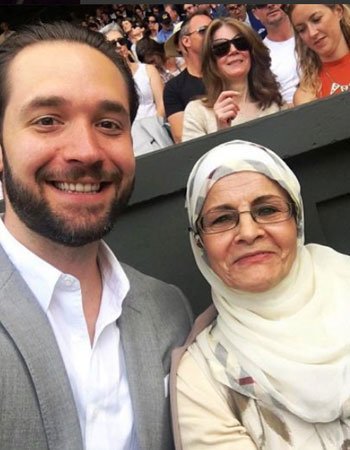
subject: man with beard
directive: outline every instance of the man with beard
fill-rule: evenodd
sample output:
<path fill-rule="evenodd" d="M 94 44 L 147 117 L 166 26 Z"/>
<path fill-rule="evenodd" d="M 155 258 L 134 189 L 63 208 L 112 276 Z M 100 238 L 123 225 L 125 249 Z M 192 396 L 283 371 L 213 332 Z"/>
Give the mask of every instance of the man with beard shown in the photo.
<path fill-rule="evenodd" d="M 173 448 L 168 412 L 167 379 L 171 349 L 182 343 L 190 328 L 191 315 L 187 302 L 177 288 L 165 284 L 120 264 L 101 238 L 110 230 L 117 216 L 126 204 L 132 191 L 135 167 L 130 130 L 138 105 L 137 96 L 131 76 L 113 47 L 99 34 L 64 23 L 28 27 L 6 41 L 0 48 L 0 83 L 1 167 L 6 211 L 0 223 L 0 378 L 1 392 L 0 449 L 54 449 L 59 450 L 100 449 L 161 450 Z"/>
<path fill-rule="evenodd" d="M 294 32 L 290 21 L 287 15 L 282 8 L 282 4 L 255 4 L 253 7 L 253 12 L 255 16 L 263 25 L 266 28 L 267 34 L 263 41 L 270 51 L 271 61 L 271 69 L 281 86 L 280 90 L 284 101 L 288 104 L 292 105 L 293 101 L 293 96 L 299 82 L 295 49 L 295 43 Z"/>

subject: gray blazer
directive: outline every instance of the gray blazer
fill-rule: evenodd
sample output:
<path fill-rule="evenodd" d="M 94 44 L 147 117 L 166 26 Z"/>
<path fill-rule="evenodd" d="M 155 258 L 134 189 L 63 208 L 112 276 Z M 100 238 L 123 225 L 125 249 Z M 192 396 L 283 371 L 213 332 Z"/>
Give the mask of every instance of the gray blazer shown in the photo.
<path fill-rule="evenodd" d="M 48 319 L 21 276 L 0 246 L 0 450 L 79 450 L 83 448 L 79 421 L 69 381 L 60 352 Z M 171 349 L 182 344 L 191 327 L 192 315 L 187 301 L 178 289 L 140 273 L 128 266 L 124 266 L 131 288 L 124 302 L 122 314 L 118 322 L 123 346 L 138 439 L 141 450 L 173 450 L 173 443 L 169 415 L 169 397 L 165 398 L 164 379 L 169 373 Z"/>

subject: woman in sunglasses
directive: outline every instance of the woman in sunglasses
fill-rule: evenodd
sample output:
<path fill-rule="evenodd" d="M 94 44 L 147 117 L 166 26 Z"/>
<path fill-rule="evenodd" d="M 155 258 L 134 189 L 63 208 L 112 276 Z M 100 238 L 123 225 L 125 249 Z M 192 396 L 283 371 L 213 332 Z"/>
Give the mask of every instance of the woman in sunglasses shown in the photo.
<path fill-rule="evenodd" d="M 304 229 L 303 206 L 298 180 L 283 160 L 270 150 L 250 142 L 232 141 L 212 149 L 197 162 L 189 176 L 186 200 L 190 229 L 190 242 L 198 268 L 211 287 L 213 305 L 198 318 L 184 347 L 176 350 L 173 358 L 171 396 L 174 421 L 173 426 L 177 450 L 347 450 L 350 442 L 350 257 L 327 247 L 315 244 L 304 245 Z"/>
<path fill-rule="evenodd" d="M 127 40 L 117 28 L 108 31 L 105 35 L 107 40 L 113 42 L 119 55 L 125 60 L 131 71 L 139 93 L 139 107 L 137 113 L 136 120 L 157 115 L 161 117 L 165 116 L 163 101 L 162 97 L 164 86 L 160 76 L 157 70 L 154 66 L 140 63 L 135 61 L 132 54 L 129 50 L 127 44 Z"/>
<path fill-rule="evenodd" d="M 264 45 L 258 35 L 246 24 L 231 18 L 221 18 L 213 21 L 208 28 L 205 37 L 202 56 L 203 63 L 202 68 L 203 80 L 206 90 L 206 96 L 201 99 L 194 100 L 188 104 L 185 110 L 182 141 L 191 139 L 279 111 L 282 106 L 282 99 L 277 81 L 270 69 L 271 62 L 268 50 Z"/>
<path fill-rule="evenodd" d="M 300 85 L 294 96 L 294 104 L 299 105 L 317 99 L 350 90 L 350 12 L 349 5 L 341 4 L 293 4 L 287 6 L 287 11 L 294 27 L 296 38 L 296 48 L 298 55 L 301 74 Z"/>

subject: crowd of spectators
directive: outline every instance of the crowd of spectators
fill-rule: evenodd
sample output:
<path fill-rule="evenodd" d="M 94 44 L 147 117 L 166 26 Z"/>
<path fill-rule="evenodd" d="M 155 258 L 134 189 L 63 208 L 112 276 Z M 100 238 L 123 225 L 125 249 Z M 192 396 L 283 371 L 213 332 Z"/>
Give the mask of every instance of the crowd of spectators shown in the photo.
<path fill-rule="evenodd" d="M 139 91 L 140 109 L 133 132 L 135 145 L 135 153 L 139 154 L 159 148 L 170 142 L 177 143 L 231 126 L 321 97 L 348 90 L 350 85 L 349 34 L 349 9 L 347 5 L 296 5 L 288 10 L 288 5 L 278 4 L 258 4 L 252 5 L 232 3 L 228 4 L 112 4 L 95 6 L 77 20 L 78 24 L 91 30 L 103 33 L 125 60 L 133 75 Z M 341 81 L 331 79 L 332 64 L 344 56 Z M 330 59 L 327 48 L 340 40 L 342 44 Z M 331 84 L 328 92 L 321 87 L 318 75 L 322 69 L 323 85 Z M 0 39 L 5 39 L 10 27 L 5 23 L 2 28 L 4 32 Z"/>

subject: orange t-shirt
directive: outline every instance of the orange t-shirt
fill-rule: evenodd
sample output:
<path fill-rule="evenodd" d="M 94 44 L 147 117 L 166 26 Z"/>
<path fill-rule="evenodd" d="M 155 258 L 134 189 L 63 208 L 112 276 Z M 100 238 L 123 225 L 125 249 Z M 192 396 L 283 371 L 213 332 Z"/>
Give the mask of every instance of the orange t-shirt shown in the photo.
<path fill-rule="evenodd" d="M 320 98 L 339 93 L 347 91 L 350 91 L 350 53 L 341 58 L 335 61 L 331 62 L 324 62 L 320 73 L 321 85 L 321 89 L 317 96 Z"/>

